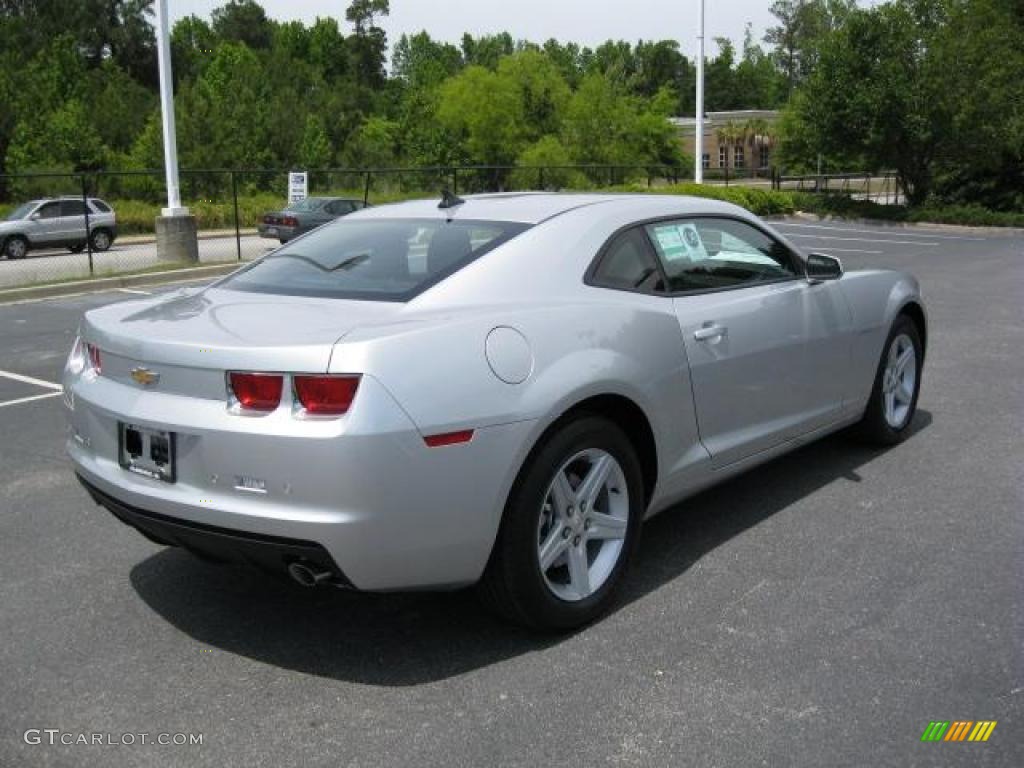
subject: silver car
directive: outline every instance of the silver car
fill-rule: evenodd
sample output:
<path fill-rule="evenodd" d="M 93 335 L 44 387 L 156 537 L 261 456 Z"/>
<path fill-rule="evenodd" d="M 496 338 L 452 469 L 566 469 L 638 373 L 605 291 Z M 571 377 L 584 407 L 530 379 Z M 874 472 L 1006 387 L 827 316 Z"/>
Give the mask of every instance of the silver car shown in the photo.
<path fill-rule="evenodd" d="M 82 252 L 89 244 L 93 251 L 106 251 L 117 237 L 116 215 L 110 205 L 98 198 L 88 198 L 88 210 L 82 197 L 65 197 L 61 198 L 35 200 L 16 207 L 0 223 L 0 252 L 9 259 L 23 259 L 31 249 L 66 248 L 74 253 Z"/>
<path fill-rule="evenodd" d="M 208 558 L 254 563 L 310 586 L 324 584 L 373 591 L 477 586 L 487 601 L 509 618 L 540 628 L 570 628 L 592 620 L 607 608 L 638 543 L 642 520 L 713 484 L 849 424 L 883 445 L 905 437 L 916 408 L 928 333 L 918 281 L 904 273 L 875 270 L 844 273 L 836 258 L 802 251 L 740 207 L 709 200 L 662 196 L 511 194 L 412 202 L 366 209 L 300 238 L 208 287 L 94 309 L 86 314 L 63 376 L 72 430 L 67 446 L 79 477 L 96 501 L 158 543 L 182 546 Z"/>

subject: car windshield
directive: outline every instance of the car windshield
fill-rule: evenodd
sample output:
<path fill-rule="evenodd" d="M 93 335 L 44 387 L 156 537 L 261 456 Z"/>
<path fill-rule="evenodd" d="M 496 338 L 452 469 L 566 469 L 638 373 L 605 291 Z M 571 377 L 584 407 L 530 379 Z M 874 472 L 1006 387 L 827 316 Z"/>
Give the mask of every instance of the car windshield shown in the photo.
<path fill-rule="evenodd" d="M 509 222 L 396 219 L 353 220 L 348 219 L 320 228 L 267 256 L 222 282 L 221 286 L 232 290 L 290 295 L 389 301 L 406 301 L 528 228 L 526 224 Z"/>
<path fill-rule="evenodd" d="M 36 203 L 27 203 L 19 206 L 7 214 L 6 220 L 11 221 L 23 219 L 35 208 Z"/>
<path fill-rule="evenodd" d="M 306 198 L 292 203 L 291 203 L 283 210 L 290 212 L 307 212 L 317 210 L 324 204 L 325 200 L 322 198 Z"/>

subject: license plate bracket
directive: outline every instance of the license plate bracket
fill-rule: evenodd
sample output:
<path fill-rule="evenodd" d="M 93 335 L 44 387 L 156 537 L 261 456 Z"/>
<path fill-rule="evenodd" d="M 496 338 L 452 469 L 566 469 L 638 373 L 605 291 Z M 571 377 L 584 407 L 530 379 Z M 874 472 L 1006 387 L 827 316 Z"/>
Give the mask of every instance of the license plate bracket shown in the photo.
<path fill-rule="evenodd" d="M 176 481 L 176 433 L 168 431 L 148 428 L 133 424 L 120 422 L 118 426 L 118 457 L 120 466 L 128 471 L 172 484 Z"/>

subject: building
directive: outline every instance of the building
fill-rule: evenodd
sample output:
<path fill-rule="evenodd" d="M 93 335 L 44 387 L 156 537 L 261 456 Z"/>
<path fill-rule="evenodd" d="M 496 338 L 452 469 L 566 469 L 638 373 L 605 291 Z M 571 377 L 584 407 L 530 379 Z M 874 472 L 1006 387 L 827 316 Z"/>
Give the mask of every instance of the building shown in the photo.
<path fill-rule="evenodd" d="M 715 175 L 726 174 L 743 176 L 768 174 L 772 165 L 772 152 L 776 142 L 777 129 L 780 113 L 775 110 L 737 110 L 706 113 L 704 124 L 704 139 L 703 168 Z M 669 120 L 677 129 L 685 152 L 693 158 L 695 154 L 696 117 L 674 117 Z"/>

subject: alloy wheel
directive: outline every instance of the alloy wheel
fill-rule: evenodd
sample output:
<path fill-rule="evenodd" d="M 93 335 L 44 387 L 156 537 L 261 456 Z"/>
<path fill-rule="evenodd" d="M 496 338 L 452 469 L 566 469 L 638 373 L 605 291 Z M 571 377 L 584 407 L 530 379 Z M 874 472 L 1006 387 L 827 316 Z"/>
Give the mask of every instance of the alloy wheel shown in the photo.
<path fill-rule="evenodd" d="M 628 525 L 630 505 L 628 487 L 622 467 L 609 452 L 599 449 L 588 449 L 575 454 L 559 468 L 549 486 L 543 502 L 537 532 L 537 559 L 546 586 L 557 598 L 572 602 L 583 600 L 598 591 L 609 578 L 622 553 Z"/>
<path fill-rule="evenodd" d="M 890 346 L 882 383 L 883 408 L 886 421 L 891 428 L 898 429 L 904 426 L 909 416 L 913 402 L 917 381 L 916 351 L 912 339 L 906 334 L 898 334 L 893 340 Z"/>

